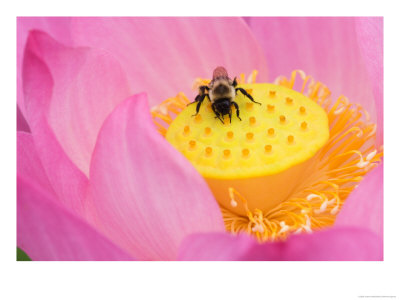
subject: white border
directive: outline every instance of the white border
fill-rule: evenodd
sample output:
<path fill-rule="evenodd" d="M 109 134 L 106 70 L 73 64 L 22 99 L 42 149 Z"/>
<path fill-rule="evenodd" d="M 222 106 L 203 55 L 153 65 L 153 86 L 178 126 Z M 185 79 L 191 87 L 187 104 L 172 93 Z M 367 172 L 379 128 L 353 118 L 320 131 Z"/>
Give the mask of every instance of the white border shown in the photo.
<path fill-rule="evenodd" d="M 261 8 L 260 1 L 232 1 L 221 3 L 206 0 L 189 3 L 185 1 L 136 1 L 87 1 L 18 1 L 1 13 L 1 69 L 2 97 L 1 121 L 2 161 L 0 225 L 1 231 L 1 281 L 0 298 L 5 299 L 133 299 L 135 295 L 137 299 L 287 299 L 357 299 L 363 295 L 400 295 L 397 285 L 399 254 L 398 229 L 399 203 L 400 199 L 398 190 L 399 172 L 399 122 L 400 102 L 398 89 L 400 48 L 398 38 L 399 19 L 395 5 L 387 5 L 371 1 L 283 1 L 265 2 Z M 15 20 L 16 15 L 117 15 L 147 16 L 168 15 L 172 16 L 219 15 L 339 16 L 384 16 L 385 30 L 385 187 L 385 262 L 231 262 L 223 263 L 199 262 L 191 263 L 167 262 L 99 263 L 95 262 L 79 263 L 75 262 L 31 263 L 15 262 L 15 125 L 15 93 L 16 89 L 15 54 L 16 37 Z"/>

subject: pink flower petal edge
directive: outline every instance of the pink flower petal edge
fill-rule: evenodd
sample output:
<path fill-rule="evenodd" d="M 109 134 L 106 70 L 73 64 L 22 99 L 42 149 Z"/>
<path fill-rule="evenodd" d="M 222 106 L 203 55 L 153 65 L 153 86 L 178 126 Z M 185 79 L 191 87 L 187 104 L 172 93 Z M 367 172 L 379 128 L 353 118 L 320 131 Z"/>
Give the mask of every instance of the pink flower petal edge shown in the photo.
<path fill-rule="evenodd" d="M 60 145 L 58 140 L 48 122 L 46 111 L 50 104 L 53 91 L 54 82 L 49 69 L 32 48 L 36 46 L 33 38 L 31 46 L 28 45 L 25 50 L 23 66 L 23 87 L 24 93 L 26 114 L 36 148 L 39 149 L 38 154 L 42 165 L 57 197 L 66 207 L 79 214 L 84 214 L 84 209 L 83 204 L 88 182 L 86 176 L 73 164 Z"/>
<path fill-rule="evenodd" d="M 105 122 L 99 134 L 91 165 L 90 176 L 90 190 L 97 211 L 99 228 L 113 241 L 132 255 L 142 260 L 175 260 L 179 245 L 185 236 L 197 232 L 225 231 L 220 210 L 207 185 L 203 179 L 190 163 L 157 132 L 152 122 L 145 94 L 140 94 L 127 99 L 117 107 Z"/>
<path fill-rule="evenodd" d="M 359 260 L 363 261 L 376 260 L 383 260 L 383 254 L 382 239 L 368 230 L 357 228 L 348 227 L 330 229 L 309 234 L 293 235 L 289 237 L 287 241 L 260 244 L 251 237 L 244 235 L 234 236 L 227 233 L 223 234 L 195 234 L 188 237 L 184 240 L 180 249 L 178 258 L 181 260 L 213 260 L 224 261 L 228 260 L 260 261 L 264 260 L 285 261 L 350 261 Z"/>
<path fill-rule="evenodd" d="M 32 102 L 30 95 L 25 95 L 25 106 L 28 122 L 35 122 L 38 114 L 44 117 L 65 152 L 76 166 L 88 176 L 91 156 L 99 130 L 105 119 L 120 101 L 128 97 L 130 93 L 125 75 L 117 61 L 104 51 L 85 48 L 73 48 L 67 47 L 57 42 L 47 34 L 39 31 L 31 31 L 27 42 L 26 51 L 34 55 L 45 64 L 52 78 L 51 93 L 47 103 L 42 102 L 40 106 Z M 30 62 L 24 61 L 24 67 Z M 24 84 L 29 78 L 24 77 Z"/>
<path fill-rule="evenodd" d="M 17 131 L 31 132 L 28 124 L 19 107 L 18 105 L 17 107 Z"/>
<path fill-rule="evenodd" d="M 370 114 L 373 120 L 376 121 L 375 102 L 367 67 L 360 52 L 355 23 L 358 19 L 369 19 L 367 18 L 332 17 L 277 17 L 265 18 L 254 17 L 245 19 L 263 49 L 268 65 L 271 76 L 270 80 L 274 80 L 278 76 L 282 75 L 289 76 L 294 69 L 301 69 L 316 80 L 326 84 L 332 92 L 332 98 L 335 99 L 343 93 L 352 103 L 360 103 Z"/>
<path fill-rule="evenodd" d="M 358 40 L 362 56 L 364 60 L 372 87 L 375 99 L 375 103 L 377 115 L 378 128 L 377 133 L 377 145 L 383 145 L 383 17 L 371 17 L 369 18 L 357 18 L 355 23 Z"/>
<path fill-rule="evenodd" d="M 71 23 L 72 38 L 75 44 L 105 49 L 117 57 L 127 73 L 135 93 L 147 92 L 150 105 L 157 104 L 181 91 L 191 98 L 195 96 L 192 86 L 194 81 L 197 77 L 209 78 L 215 66 L 224 65 L 232 77 L 244 73 L 249 74 L 256 68 L 259 72 L 259 80 L 267 80 L 267 70 L 264 56 L 261 49 L 243 20 L 239 18 L 203 18 L 195 17 L 185 18 L 158 17 L 146 18 L 136 17 L 134 18 L 72 18 Z"/>
<path fill-rule="evenodd" d="M 22 178 L 18 176 L 17 181 L 17 245 L 28 254 L 32 260 L 66 260 L 70 261 L 85 260 L 134 260 L 131 256 L 127 254 L 95 230 L 84 221 L 69 212 L 64 208 L 58 205 L 51 195 L 34 183 L 34 180 L 30 178 Z"/>
<path fill-rule="evenodd" d="M 70 30 L 70 18 L 62 17 L 17 17 L 17 103 L 23 116 L 25 116 L 25 109 L 23 96 L 22 77 L 22 68 L 24 51 L 29 34 L 29 31 L 33 29 L 45 31 L 59 41 L 68 45 L 72 45 Z"/>
<path fill-rule="evenodd" d="M 335 221 L 335 226 L 357 226 L 366 228 L 375 233 L 379 236 L 383 238 L 383 163 L 382 163 L 366 175 L 362 182 L 359 185 L 348 197 L 345 202 Z"/>

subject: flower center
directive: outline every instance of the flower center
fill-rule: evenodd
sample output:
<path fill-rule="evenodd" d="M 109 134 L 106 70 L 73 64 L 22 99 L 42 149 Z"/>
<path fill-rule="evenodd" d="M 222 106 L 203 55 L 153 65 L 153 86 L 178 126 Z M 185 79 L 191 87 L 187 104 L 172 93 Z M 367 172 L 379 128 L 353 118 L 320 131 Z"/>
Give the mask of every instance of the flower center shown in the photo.
<path fill-rule="evenodd" d="M 245 232 L 256 237 L 260 241 L 284 239 L 290 234 L 306 233 L 332 225 L 345 200 L 366 174 L 378 164 L 383 154 L 383 147 L 375 144 L 376 124 L 370 122 L 369 115 L 360 105 L 350 103 L 343 95 L 333 102 L 330 97 L 331 93 L 326 86 L 305 75 L 301 70 L 295 70 L 289 78 L 282 76 L 275 79 L 275 84 L 255 84 L 256 70 L 251 74 L 246 85 L 243 73 L 237 82 L 262 105 L 253 104 L 239 92 L 235 99 L 238 104 L 241 121 L 236 116 L 236 110 L 232 110 L 232 124 L 226 117 L 223 125 L 215 116 L 207 99 L 203 103 L 198 115 L 194 117 L 195 105 L 187 107 L 189 100 L 182 92 L 152 108 L 153 121 L 159 132 L 190 160 L 207 181 L 220 205 L 227 231 L 234 233 Z M 206 85 L 211 81 L 206 79 L 196 79 L 195 86 Z M 295 80 L 300 76 L 300 82 Z"/>
<path fill-rule="evenodd" d="M 308 166 L 307 161 L 328 141 L 329 135 L 328 117 L 325 111 L 317 104 L 302 94 L 286 87 L 267 83 L 259 84 L 240 84 L 255 100 L 263 105 L 256 105 L 239 92 L 234 100 L 238 104 L 241 121 L 236 117 L 236 112 L 232 112 L 233 118 L 231 124 L 227 115 L 223 123 L 216 117 L 209 101 L 204 101 L 199 113 L 195 116 L 195 105 L 188 106 L 176 117 L 169 127 L 165 138 L 179 151 L 188 158 L 208 183 L 215 197 L 222 206 L 238 214 L 245 216 L 248 210 L 258 209 L 266 211 L 274 207 L 288 197 L 298 184 L 303 170 Z M 232 196 L 229 189 L 232 188 L 247 200 L 246 203 L 240 202 L 232 205 Z"/>

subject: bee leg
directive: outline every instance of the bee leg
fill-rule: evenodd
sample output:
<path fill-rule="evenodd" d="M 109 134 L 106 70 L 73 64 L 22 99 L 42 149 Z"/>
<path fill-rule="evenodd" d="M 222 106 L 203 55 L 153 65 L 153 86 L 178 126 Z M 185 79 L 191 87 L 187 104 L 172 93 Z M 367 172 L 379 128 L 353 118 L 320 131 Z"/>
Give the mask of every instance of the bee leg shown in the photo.
<path fill-rule="evenodd" d="M 197 95 L 194 101 L 187 104 L 187 106 L 188 106 L 194 103 L 199 102 L 199 99 L 203 96 L 199 94 L 200 95 Z"/>
<path fill-rule="evenodd" d="M 218 113 L 218 116 L 215 117 L 218 118 L 224 125 L 224 121 Z"/>
<path fill-rule="evenodd" d="M 206 95 L 207 97 L 207 94 L 206 94 L 202 94 L 204 95 L 201 95 L 197 102 L 198 102 L 198 103 L 196 107 L 196 114 L 195 114 L 191 116 L 195 116 L 199 113 L 200 107 Z M 197 100 L 197 97 L 196 98 Z M 196 100 L 195 101 L 196 103 Z"/>
<path fill-rule="evenodd" d="M 199 87 L 200 90 L 200 94 L 204 95 L 205 93 L 208 98 L 210 102 L 211 102 L 211 101 L 210 97 L 208 93 L 206 94 L 206 90 L 208 92 L 210 89 L 208 86 L 204 85 Z"/>
<path fill-rule="evenodd" d="M 233 101 L 231 102 L 233 106 L 234 105 L 236 109 L 236 113 L 239 120 L 241 121 L 241 119 L 239 115 L 239 108 L 237 103 Z"/>
<path fill-rule="evenodd" d="M 247 97 L 253 102 L 261 105 L 261 103 L 255 101 L 251 95 L 247 93 L 247 92 L 245 89 L 241 88 L 236 88 L 235 91 L 238 92 L 238 91 L 242 92 L 243 95 Z"/>
<path fill-rule="evenodd" d="M 194 101 L 186 105 L 188 106 L 194 103 L 198 102 L 202 102 L 206 96 L 208 97 L 210 101 L 212 101 L 211 100 L 208 94 L 206 94 L 206 91 L 209 91 L 210 88 L 207 86 L 204 85 L 199 87 L 199 93 L 196 97 Z M 196 115 L 198 113 L 198 109 L 197 108 L 197 112 Z"/>
<path fill-rule="evenodd" d="M 229 114 L 230 124 L 231 122 L 232 115 L 232 111 L 230 108 Z"/>
<path fill-rule="evenodd" d="M 214 103 L 211 105 L 212 109 L 216 116 L 215 118 L 218 118 L 224 125 L 224 122 L 221 118 L 219 113 L 215 108 L 215 103 Z"/>
<path fill-rule="evenodd" d="M 237 82 L 236 76 L 233 81 L 233 85 L 232 83 L 233 87 L 237 88 L 236 87 L 238 83 Z"/>

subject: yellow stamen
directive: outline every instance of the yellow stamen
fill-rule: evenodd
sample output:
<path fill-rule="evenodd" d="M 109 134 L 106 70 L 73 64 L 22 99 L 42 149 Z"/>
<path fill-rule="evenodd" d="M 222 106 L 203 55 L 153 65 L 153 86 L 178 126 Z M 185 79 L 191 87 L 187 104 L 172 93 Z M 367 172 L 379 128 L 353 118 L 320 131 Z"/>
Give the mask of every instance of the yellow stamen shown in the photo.
<path fill-rule="evenodd" d="M 242 95 L 238 95 L 235 100 L 239 104 L 241 123 L 233 112 L 232 125 L 226 118 L 224 126 L 204 104 L 200 112 L 202 122 L 196 123 L 196 117 L 191 118 L 194 108 L 188 107 L 186 118 L 184 109 L 189 100 L 181 93 L 152 109 L 153 120 L 159 132 L 170 140 L 172 132 L 176 132 L 174 139 L 180 143 L 187 143 L 185 147 L 178 147 L 205 177 L 221 206 L 226 229 L 232 233 L 245 232 L 256 237 L 260 241 L 284 239 L 290 234 L 315 231 L 332 225 L 346 198 L 369 171 L 377 165 L 383 155 L 383 148 L 375 145 L 376 124 L 369 123 L 369 114 L 359 105 L 354 105 L 346 98 L 342 96 L 332 103 L 330 90 L 320 82 L 316 82 L 301 71 L 294 71 L 289 79 L 282 77 L 277 78 L 275 85 L 261 84 L 266 90 L 263 97 L 259 92 L 258 85 L 245 84 L 244 74 L 237 78 L 242 88 L 250 90 L 255 100 L 262 103 L 262 106 L 255 105 Z M 320 124 L 314 123 L 315 113 L 314 104 L 325 112 L 329 134 L 324 139 Z M 316 146 L 308 158 L 289 163 L 301 149 L 307 149 L 311 142 Z M 300 91 L 313 105 L 301 101 L 303 95 L 294 92 L 293 88 L 299 75 L 302 81 Z M 256 72 L 247 78 L 254 83 Z M 208 84 L 207 80 L 197 80 L 198 84 Z M 255 165 L 260 169 L 264 169 L 264 173 L 255 171 Z M 273 164 L 278 163 L 282 165 L 287 164 L 286 169 Z M 246 191 L 246 187 L 255 190 L 253 194 Z M 265 173 L 266 168 L 275 171 Z M 186 121 L 179 124 L 179 118 Z M 226 138 L 218 138 L 222 133 Z M 229 174 L 224 180 L 223 174 Z M 174 124 L 178 124 L 174 130 Z"/>

